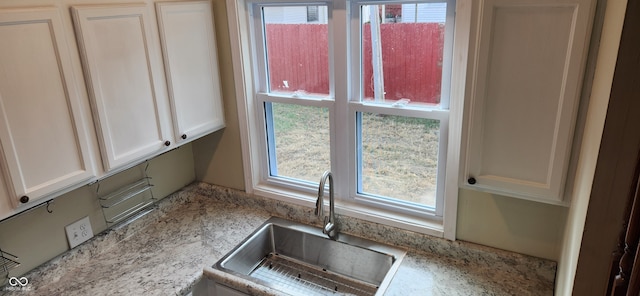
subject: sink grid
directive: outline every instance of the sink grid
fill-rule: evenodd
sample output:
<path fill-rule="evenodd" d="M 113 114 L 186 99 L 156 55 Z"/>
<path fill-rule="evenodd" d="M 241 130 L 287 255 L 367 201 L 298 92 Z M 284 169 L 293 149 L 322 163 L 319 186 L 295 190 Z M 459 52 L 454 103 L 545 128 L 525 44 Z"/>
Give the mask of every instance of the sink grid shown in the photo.
<path fill-rule="evenodd" d="M 269 283 L 275 289 L 294 295 L 375 295 L 378 287 L 367 283 L 351 279 L 314 267 L 309 266 L 294 259 L 288 258 L 277 254 L 271 253 L 252 271 L 251 276 Z"/>

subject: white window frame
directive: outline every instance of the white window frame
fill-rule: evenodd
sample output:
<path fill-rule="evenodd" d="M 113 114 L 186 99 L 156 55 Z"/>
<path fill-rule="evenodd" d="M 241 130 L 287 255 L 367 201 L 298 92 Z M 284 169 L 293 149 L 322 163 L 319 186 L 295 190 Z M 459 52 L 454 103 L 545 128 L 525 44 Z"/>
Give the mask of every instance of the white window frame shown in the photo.
<path fill-rule="evenodd" d="M 304 182 L 276 176 L 270 176 L 269 171 L 270 150 L 268 141 L 264 132 L 267 123 L 264 117 L 264 104 L 268 102 L 276 103 L 295 104 L 303 106 L 326 108 L 329 110 L 329 121 L 336 117 L 333 113 L 334 103 L 333 78 L 330 74 L 330 88 L 328 96 L 314 95 L 307 95 L 300 97 L 292 95 L 276 93 L 269 93 L 269 85 L 265 47 L 255 44 L 266 44 L 263 34 L 257 34 L 263 30 L 261 15 L 252 12 L 249 24 L 254 29 L 250 32 L 253 40 L 252 45 L 254 55 L 252 60 L 256 62 L 254 76 L 254 84 L 257 93 L 251 94 L 256 103 L 254 112 L 256 120 L 252 128 L 258 131 L 264 131 L 257 134 L 257 140 L 260 148 L 258 152 L 260 159 L 259 184 L 282 188 L 294 191 L 299 191 L 309 194 L 317 193 L 317 187 Z M 312 1 L 305 2 L 284 0 L 268 1 L 251 1 L 246 1 L 247 9 L 254 11 L 260 7 L 298 5 L 327 6 L 328 14 L 332 11 L 330 2 Z M 329 63 L 329 73 L 333 73 L 333 65 Z M 329 22 L 329 34 L 331 34 L 331 23 Z M 334 163 L 333 153 L 329 159 Z M 335 142 L 332 137 L 330 146 Z M 329 51 L 329 61 L 331 58 L 331 51 Z M 334 146 L 329 149 L 334 152 Z"/>
<path fill-rule="evenodd" d="M 351 36 L 359 36 L 350 38 L 351 55 L 351 74 L 350 83 L 356 87 L 352 87 L 349 101 L 341 108 L 349 108 L 349 123 L 356 121 L 356 113 L 366 112 L 370 113 L 437 120 L 439 121 L 439 140 L 435 211 L 427 210 L 423 207 L 408 205 L 401 202 L 396 203 L 392 201 L 379 201 L 370 195 L 360 194 L 357 187 L 359 170 L 358 157 L 355 151 L 352 151 L 349 176 L 355 177 L 350 183 L 351 188 L 349 193 L 360 204 L 376 207 L 387 207 L 405 215 L 419 216 L 430 215 L 429 219 L 442 221 L 445 195 L 445 175 L 447 168 L 439 164 L 446 164 L 447 157 L 449 110 L 451 75 L 451 61 L 453 42 L 455 10 L 454 0 L 445 0 L 447 5 L 445 32 L 445 41 L 443 53 L 443 69 L 441 85 L 442 99 L 439 105 L 434 107 L 417 107 L 412 105 L 402 108 L 393 107 L 389 104 L 362 102 L 360 98 L 364 98 L 364 92 L 362 83 L 362 60 L 360 39 L 362 24 L 359 13 L 350 13 L 350 28 Z M 351 1 L 350 11 L 359 11 L 362 5 L 374 5 L 394 3 L 407 3 L 407 1 L 394 1 L 364 0 L 362 1 Z M 357 145 L 358 138 L 355 131 L 348 136 L 352 145 Z M 418 3 L 443 2 L 443 0 L 423 0 Z"/>
<path fill-rule="evenodd" d="M 351 83 L 336 85 L 334 81 L 354 81 L 353 59 L 360 55 L 359 50 L 351 50 L 349 55 L 334 55 L 333 41 L 345 44 L 353 43 L 354 26 L 359 32 L 360 18 L 351 16 L 352 4 L 344 0 L 328 1 L 263 1 L 285 5 L 327 5 L 329 9 L 329 38 L 330 80 L 330 96 L 304 99 L 264 93 L 261 84 L 259 71 L 255 71 L 257 58 L 260 53 L 252 40 L 256 40 L 251 29 L 253 17 L 251 6 L 261 0 L 226 0 L 238 112 L 245 179 L 245 189 L 249 193 L 309 207 L 315 207 L 317 188 L 304 183 L 297 184 L 268 177 L 267 144 L 264 139 L 264 117 L 261 113 L 265 101 L 291 103 L 292 98 L 297 104 L 328 108 L 330 114 L 331 162 L 333 174 L 347 177 L 335 178 L 336 197 L 339 201 L 335 210 L 341 214 L 374 222 L 454 240 L 458 198 L 460 149 L 462 135 L 464 96 L 470 32 L 472 0 L 457 0 L 453 54 L 451 58 L 451 88 L 449 112 L 432 111 L 426 115 L 423 109 L 414 110 L 410 107 L 396 110 L 359 102 L 360 84 L 355 87 Z M 428 118 L 441 119 L 441 129 L 449 129 L 446 134 L 446 162 L 439 162 L 439 166 L 444 165 L 446 171 L 442 186 L 445 198 L 442 199 L 442 220 L 436 215 L 427 219 L 395 212 L 390 212 L 356 202 L 356 169 L 355 146 L 355 128 L 334 130 L 336 119 L 355 123 L 355 111 L 359 111 Z M 346 151 L 351 148 L 352 152 L 336 154 L 335 150 Z M 374 3 L 378 1 L 363 1 L 356 4 Z"/>

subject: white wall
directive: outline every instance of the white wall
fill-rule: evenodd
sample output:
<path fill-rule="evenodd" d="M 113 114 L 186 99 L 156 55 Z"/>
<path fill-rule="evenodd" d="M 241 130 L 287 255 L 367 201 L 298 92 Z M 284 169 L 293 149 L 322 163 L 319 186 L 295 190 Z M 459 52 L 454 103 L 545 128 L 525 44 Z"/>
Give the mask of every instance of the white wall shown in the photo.
<path fill-rule="evenodd" d="M 319 20 L 315 21 L 307 21 L 307 6 L 277 6 L 273 7 L 265 7 L 264 9 L 265 23 L 274 24 L 296 24 L 319 23 L 327 24 L 327 10 L 326 6 L 318 6 L 317 15 Z"/>
<path fill-rule="evenodd" d="M 444 23 L 446 20 L 446 3 L 422 3 L 418 4 L 402 4 L 402 18 L 401 22 L 431 22 Z"/>

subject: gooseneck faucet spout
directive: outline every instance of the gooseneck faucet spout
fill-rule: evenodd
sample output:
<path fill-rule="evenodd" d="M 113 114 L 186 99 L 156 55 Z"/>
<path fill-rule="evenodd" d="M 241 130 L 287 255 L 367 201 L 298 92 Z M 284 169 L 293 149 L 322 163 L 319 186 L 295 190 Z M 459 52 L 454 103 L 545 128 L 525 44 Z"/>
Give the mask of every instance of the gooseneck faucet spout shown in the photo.
<path fill-rule="evenodd" d="M 334 202 L 333 178 L 331 172 L 327 170 L 323 174 L 322 178 L 321 178 L 318 190 L 318 197 L 316 202 L 316 206 L 315 213 L 318 217 L 324 217 L 323 233 L 327 234 L 330 239 L 336 240 L 338 235 L 338 226 L 335 218 L 334 207 L 335 207 Z M 329 181 L 329 216 L 324 216 L 324 212 L 323 207 L 324 203 L 323 199 L 324 195 L 324 189 L 327 178 Z"/>

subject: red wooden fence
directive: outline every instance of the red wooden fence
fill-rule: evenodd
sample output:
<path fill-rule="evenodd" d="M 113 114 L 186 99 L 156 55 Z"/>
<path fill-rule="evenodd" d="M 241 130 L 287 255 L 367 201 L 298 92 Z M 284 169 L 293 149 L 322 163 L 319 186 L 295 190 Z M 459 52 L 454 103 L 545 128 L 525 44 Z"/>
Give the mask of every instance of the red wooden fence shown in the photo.
<path fill-rule="evenodd" d="M 381 25 L 381 29 L 385 98 L 392 100 L 407 98 L 414 102 L 439 103 L 440 99 L 444 30 L 444 25 L 433 23 L 389 23 Z M 266 28 L 268 59 L 271 89 L 275 91 L 283 91 L 292 92 L 300 89 L 310 93 L 329 94 L 329 86 L 327 24 L 268 24 Z M 365 98 L 373 98 L 373 86 L 371 58 L 371 39 L 369 24 L 363 27 L 363 76 Z"/>
<path fill-rule="evenodd" d="M 326 24 L 266 24 L 266 31 L 270 85 L 272 90 L 292 92 L 299 90 L 304 90 L 311 93 L 329 94 L 328 47 L 328 28 Z"/>

